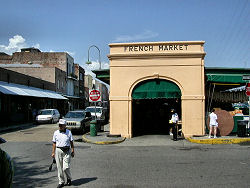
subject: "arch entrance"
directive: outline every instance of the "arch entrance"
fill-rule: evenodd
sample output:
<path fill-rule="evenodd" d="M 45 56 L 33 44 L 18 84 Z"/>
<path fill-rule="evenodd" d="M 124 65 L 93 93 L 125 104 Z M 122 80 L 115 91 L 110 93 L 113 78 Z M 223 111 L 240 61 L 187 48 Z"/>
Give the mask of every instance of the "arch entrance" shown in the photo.
<path fill-rule="evenodd" d="M 171 115 L 171 109 L 175 109 L 177 113 L 181 115 L 181 91 L 177 85 L 173 82 L 162 79 L 151 79 L 140 82 L 136 85 L 133 90 L 132 95 L 132 135 L 136 136 L 148 134 L 169 134 L 170 127 L 169 123 L 169 119 Z"/>
<path fill-rule="evenodd" d="M 205 131 L 205 115 L 204 62 L 205 53 L 204 50 L 204 41 L 176 41 L 174 42 L 157 42 L 117 43 L 109 44 L 110 48 L 110 54 L 108 55 L 110 62 L 110 134 L 120 134 L 125 137 L 129 138 L 137 134 L 157 134 L 161 133 L 168 134 L 168 127 L 163 127 L 168 120 L 168 112 L 171 107 L 176 105 L 180 114 L 182 126 L 182 132 L 185 138 L 195 135 L 204 135 Z"/>

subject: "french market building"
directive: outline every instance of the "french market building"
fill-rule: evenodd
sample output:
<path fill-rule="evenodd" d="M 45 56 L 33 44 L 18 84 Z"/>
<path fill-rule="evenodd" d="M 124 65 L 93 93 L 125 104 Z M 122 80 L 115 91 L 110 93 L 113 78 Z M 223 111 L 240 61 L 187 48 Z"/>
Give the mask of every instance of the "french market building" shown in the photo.
<path fill-rule="evenodd" d="M 110 44 L 110 54 L 108 55 L 110 62 L 110 134 L 120 134 L 125 137 L 130 138 L 137 135 L 144 134 L 149 134 L 155 131 L 160 134 L 164 132 L 168 134 L 169 130 L 168 122 L 170 111 L 173 107 L 178 112 L 182 122 L 182 132 L 185 137 L 189 137 L 195 135 L 205 135 L 205 102 L 204 59 L 205 55 L 204 48 L 204 41 L 186 41 L 184 42 L 154 42 L 132 43 L 120 43 Z M 156 125 L 152 128 L 152 124 Z"/>
<path fill-rule="evenodd" d="M 170 109 L 175 108 L 181 119 L 183 136 L 188 137 L 194 135 L 204 135 L 206 130 L 206 116 L 213 107 L 220 107 L 229 111 L 233 109 L 232 103 L 244 102 L 248 101 L 244 88 L 247 81 L 242 80 L 242 75 L 250 75 L 250 68 L 244 68 L 204 67 L 204 59 L 205 55 L 204 48 L 204 41 L 188 41 L 184 42 L 158 42 L 110 44 L 110 69 L 98 70 L 94 71 L 98 78 L 110 85 L 110 134 L 120 134 L 129 138 L 134 136 L 146 134 L 169 134 L 169 126 L 168 122 Z"/>

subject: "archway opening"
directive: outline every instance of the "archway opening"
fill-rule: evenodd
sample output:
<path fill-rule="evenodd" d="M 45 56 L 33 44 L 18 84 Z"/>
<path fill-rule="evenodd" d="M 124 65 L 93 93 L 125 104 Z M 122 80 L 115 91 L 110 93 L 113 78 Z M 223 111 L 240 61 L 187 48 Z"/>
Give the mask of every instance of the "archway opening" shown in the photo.
<path fill-rule="evenodd" d="M 140 84 L 136 85 L 132 93 L 132 135 L 135 136 L 145 135 L 152 134 L 169 134 L 170 127 L 169 122 L 171 115 L 171 109 L 175 109 L 177 113 L 181 116 L 181 92 L 178 86 L 173 82 L 161 79 L 151 79 L 138 83 Z"/>

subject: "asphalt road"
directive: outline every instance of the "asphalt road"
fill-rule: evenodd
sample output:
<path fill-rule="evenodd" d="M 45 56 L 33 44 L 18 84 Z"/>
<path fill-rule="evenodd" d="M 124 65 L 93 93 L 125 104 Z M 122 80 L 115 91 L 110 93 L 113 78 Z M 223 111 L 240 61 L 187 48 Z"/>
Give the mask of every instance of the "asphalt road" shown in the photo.
<path fill-rule="evenodd" d="M 120 144 L 112 145 L 96 145 L 79 142 L 75 142 L 76 150 L 76 156 L 72 160 L 72 172 L 73 182 L 71 187 L 81 187 L 98 188 L 109 187 L 113 188 L 162 187 L 236 187 L 242 188 L 250 186 L 250 145 L 203 145 L 190 143 L 184 140 L 173 142 L 168 136 L 162 135 L 153 135 L 151 136 L 145 136 L 129 139 Z M 7 142 L 0 145 L 2 149 L 9 153 L 14 160 L 15 166 L 15 173 L 13 187 L 56 187 L 58 183 L 56 167 L 54 166 L 52 172 L 47 171 L 51 161 L 51 142 L 53 131 L 57 129 L 57 125 L 41 125 L 36 127 L 9 133 L 1 134 L 0 137 L 4 138 Z M 81 135 L 74 135 L 75 140 L 81 139 Z"/>

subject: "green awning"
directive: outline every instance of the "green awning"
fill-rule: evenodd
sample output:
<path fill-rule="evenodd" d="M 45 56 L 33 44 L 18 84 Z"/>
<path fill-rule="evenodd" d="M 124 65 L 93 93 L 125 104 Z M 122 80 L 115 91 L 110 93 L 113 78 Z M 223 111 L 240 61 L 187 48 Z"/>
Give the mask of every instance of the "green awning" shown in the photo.
<path fill-rule="evenodd" d="M 174 83 L 169 81 L 158 79 L 151 79 L 153 80 L 148 80 L 141 83 L 136 86 L 132 93 L 132 98 L 135 99 L 150 99 L 169 98 L 180 98 L 181 96 L 181 92 L 178 86 Z"/>
<path fill-rule="evenodd" d="M 208 74 L 210 73 L 206 74 L 207 78 L 208 83 L 209 82 L 220 83 L 246 83 L 246 81 L 242 80 L 242 76 L 244 75 L 240 74 Z"/>

